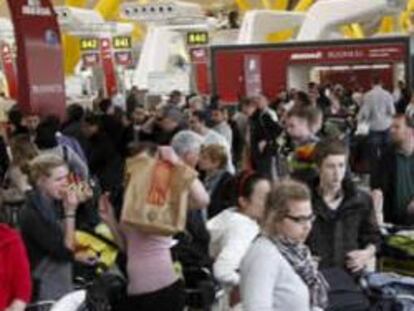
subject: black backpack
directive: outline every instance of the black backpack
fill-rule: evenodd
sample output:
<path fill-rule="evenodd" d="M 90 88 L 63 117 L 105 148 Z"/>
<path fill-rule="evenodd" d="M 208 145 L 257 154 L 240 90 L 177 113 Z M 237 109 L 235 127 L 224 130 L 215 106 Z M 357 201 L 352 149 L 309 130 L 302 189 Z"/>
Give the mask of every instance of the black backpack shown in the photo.
<path fill-rule="evenodd" d="M 321 272 L 326 279 L 330 287 L 328 295 L 329 295 L 329 304 L 326 311 L 368 311 L 370 307 L 370 303 L 368 298 L 354 280 L 351 275 L 341 268 L 329 268 L 321 270 Z"/>
<path fill-rule="evenodd" d="M 87 290 L 86 296 L 84 304 L 80 307 L 78 311 L 110 311 L 114 305 L 116 305 L 125 297 L 126 293 L 126 280 L 122 276 L 107 272 L 99 276 L 91 285 Z"/>

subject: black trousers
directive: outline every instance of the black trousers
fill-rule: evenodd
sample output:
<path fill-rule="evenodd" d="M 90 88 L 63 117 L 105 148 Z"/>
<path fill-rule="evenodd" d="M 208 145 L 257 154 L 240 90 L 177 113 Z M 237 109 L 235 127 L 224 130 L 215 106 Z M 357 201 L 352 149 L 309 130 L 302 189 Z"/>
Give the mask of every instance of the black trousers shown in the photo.
<path fill-rule="evenodd" d="M 118 306 L 113 309 L 116 311 L 183 311 L 185 307 L 185 295 L 184 286 L 182 281 L 178 281 L 173 284 L 167 287 L 152 293 L 144 294 L 143 295 L 127 296 L 125 300 Z"/>

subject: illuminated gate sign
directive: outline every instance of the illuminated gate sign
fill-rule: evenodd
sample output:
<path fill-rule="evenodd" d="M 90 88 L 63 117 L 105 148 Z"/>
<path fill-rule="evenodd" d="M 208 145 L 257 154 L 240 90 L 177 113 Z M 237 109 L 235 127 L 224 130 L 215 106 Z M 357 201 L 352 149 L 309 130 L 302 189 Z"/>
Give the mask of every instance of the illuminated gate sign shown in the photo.
<path fill-rule="evenodd" d="M 113 43 L 113 48 L 116 49 L 131 49 L 132 45 L 131 37 L 127 36 L 116 36 L 118 37 L 114 37 L 112 41 Z"/>

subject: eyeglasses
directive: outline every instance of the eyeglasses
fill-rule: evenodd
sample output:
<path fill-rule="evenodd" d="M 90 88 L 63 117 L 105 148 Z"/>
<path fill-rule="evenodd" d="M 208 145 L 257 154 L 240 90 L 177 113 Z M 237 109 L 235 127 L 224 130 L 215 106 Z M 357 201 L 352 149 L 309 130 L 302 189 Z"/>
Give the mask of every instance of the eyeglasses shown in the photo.
<path fill-rule="evenodd" d="M 309 222 L 312 223 L 315 221 L 316 217 L 313 213 L 312 215 L 306 216 L 298 216 L 286 215 L 285 218 L 287 218 L 298 224 L 305 224 Z"/>

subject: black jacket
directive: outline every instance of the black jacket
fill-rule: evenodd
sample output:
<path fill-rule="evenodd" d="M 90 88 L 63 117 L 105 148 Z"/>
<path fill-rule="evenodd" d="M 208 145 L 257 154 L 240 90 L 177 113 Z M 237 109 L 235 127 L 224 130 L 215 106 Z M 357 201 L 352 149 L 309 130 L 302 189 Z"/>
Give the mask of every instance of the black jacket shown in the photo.
<path fill-rule="evenodd" d="M 272 119 L 271 115 L 266 111 L 257 110 L 250 119 L 250 134 L 251 152 L 250 156 L 253 168 L 256 171 L 267 176 L 271 175 L 271 160 L 272 156 L 276 155 L 276 139 L 282 132 L 282 127 Z M 260 150 L 259 145 L 260 141 L 266 141 L 266 146 L 263 151 Z"/>
<path fill-rule="evenodd" d="M 1 184 L 8 169 L 9 165 L 9 159 L 8 157 L 6 145 L 1 135 L 0 137 L 0 184 Z"/>
<path fill-rule="evenodd" d="M 319 182 L 316 181 L 312 190 L 312 203 L 314 212 L 316 218 L 307 242 L 313 254 L 321 259 L 320 268 L 337 267 L 345 267 L 346 258 L 346 254 L 351 251 L 365 248 L 370 244 L 375 245 L 379 250 L 380 238 L 380 234 L 371 198 L 368 194 L 357 189 L 350 180 L 343 183 L 344 195 L 344 199 L 336 211 L 330 210 L 321 197 L 317 190 Z"/>
<path fill-rule="evenodd" d="M 221 177 L 216 186 L 213 190 L 210 196 L 210 203 L 207 210 L 208 214 L 208 219 L 210 219 L 225 209 L 231 206 L 231 197 L 229 191 L 231 191 L 230 185 L 233 175 L 226 171 Z"/>
<path fill-rule="evenodd" d="M 66 248 L 64 240 L 64 231 L 60 224 L 62 213 L 62 209 L 58 207 L 55 202 L 45 202 L 37 191 L 33 191 L 27 195 L 27 201 L 21 216 L 21 231 L 28 253 L 30 261 L 31 269 L 34 270 L 43 258 L 48 257 L 57 262 L 67 262 L 73 259 L 72 251 Z"/>
<path fill-rule="evenodd" d="M 382 191 L 384 199 L 383 211 L 384 215 L 384 222 L 402 225 L 408 225 L 413 223 L 413 219 L 407 215 L 402 216 L 398 215 L 396 206 L 395 205 L 395 189 L 397 181 L 397 152 L 395 147 L 391 146 L 383 153 L 378 163 L 377 167 L 375 167 L 371 174 L 371 189 L 379 189 Z"/>
<path fill-rule="evenodd" d="M 119 189 L 123 181 L 123 167 L 124 163 L 122 158 L 111 140 L 105 132 L 99 132 L 91 137 L 88 142 L 89 144 L 89 149 L 87 153 L 88 162 L 90 170 L 92 176 L 96 176 L 100 183 L 102 190 L 111 192 Z"/>

